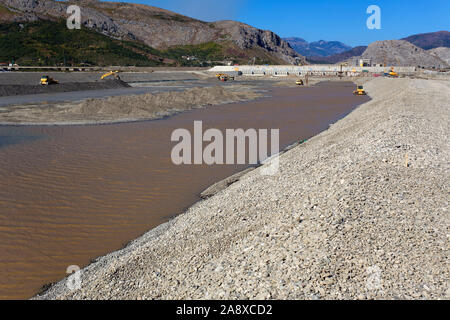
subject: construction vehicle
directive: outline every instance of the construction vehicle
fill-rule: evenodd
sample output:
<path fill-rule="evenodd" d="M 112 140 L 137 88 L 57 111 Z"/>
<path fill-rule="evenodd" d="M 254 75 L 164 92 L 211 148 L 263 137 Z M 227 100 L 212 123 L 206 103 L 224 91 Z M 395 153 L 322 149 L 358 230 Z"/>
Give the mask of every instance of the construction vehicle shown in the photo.
<path fill-rule="evenodd" d="M 366 95 L 366 93 L 362 85 L 357 85 L 356 89 L 357 90 L 353 91 L 353 95 L 358 95 L 358 96 L 362 95 Z"/>
<path fill-rule="evenodd" d="M 118 73 L 121 72 L 117 70 L 115 71 L 110 71 L 102 75 L 100 79 L 102 80 L 110 76 L 114 76 L 115 79 L 119 79 L 120 81 L 120 76 L 119 78 Z"/>
<path fill-rule="evenodd" d="M 296 82 L 296 85 L 302 85 L 300 86 L 304 85 L 304 83 L 302 79 L 298 79 Z"/>
<path fill-rule="evenodd" d="M 398 74 L 395 72 L 391 72 L 393 71 L 384 73 L 384 76 L 394 78 L 398 78 Z"/>
<path fill-rule="evenodd" d="M 391 67 L 389 71 L 390 72 L 385 72 L 384 75 L 385 76 L 387 77 L 398 78 L 398 73 L 394 71 L 394 67 Z"/>
<path fill-rule="evenodd" d="M 393 71 L 389 72 L 388 75 L 389 77 L 398 78 L 398 73 L 397 73 Z"/>
<path fill-rule="evenodd" d="M 226 74 L 222 74 L 219 78 L 220 81 L 225 81 L 223 82 L 230 80 L 234 80 L 234 77 L 230 76 Z"/>
<path fill-rule="evenodd" d="M 40 84 L 43 85 L 59 84 L 58 83 L 58 81 L 54 79 L 47 75 L 43 75 L 40 80 Z"/>

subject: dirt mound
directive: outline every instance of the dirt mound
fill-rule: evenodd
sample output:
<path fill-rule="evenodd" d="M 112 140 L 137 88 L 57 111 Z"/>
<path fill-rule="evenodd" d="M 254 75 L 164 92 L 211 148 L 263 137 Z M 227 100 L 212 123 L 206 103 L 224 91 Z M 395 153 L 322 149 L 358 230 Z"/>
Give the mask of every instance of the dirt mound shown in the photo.
<path fill-rule="evenodd" d="M 0 85 L 0 96 L 8 96 L 25 95 L 45 93 L 65 92 L 90 90 L 109 89 L 121 88 L 126 87 L 130 87 L 127 83 L 121 80 L 115 79 L 110 80 L 105 80 L 94 82 L 75 82 L 56 84 L 46 86 L 40 85 Z"/>

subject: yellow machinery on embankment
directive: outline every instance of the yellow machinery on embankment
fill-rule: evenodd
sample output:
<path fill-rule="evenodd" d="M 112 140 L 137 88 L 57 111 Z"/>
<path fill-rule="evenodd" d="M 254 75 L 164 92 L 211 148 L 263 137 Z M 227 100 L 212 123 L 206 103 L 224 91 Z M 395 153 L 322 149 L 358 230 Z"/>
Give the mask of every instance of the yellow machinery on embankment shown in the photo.
<path fill-rule="evenodd" d="M 46 85 L 57 84 L 59 83 L 58 80 L 56 80 L 47 75 L 43 75 L 40 80 L 40 84 L 42 85 Z"/>
<path fill-rule="evenodd" d="M 121 71 L 116 70 L 114 71 L 110 71 L 102 75 L 100 79 L 102 80 L 110 76 L 114 76 L 115 79 L 120 79 L 120 76 L 119 78 L 118 73 Z"/>
<path fill-rule="evenodd" d="M 394 67 L 391 67 L 389 71 L 384 73 L 384 76 L 394 78 L 398 78 L 398 76 L 399 76 L 397 72 L 394 71 Z"/>

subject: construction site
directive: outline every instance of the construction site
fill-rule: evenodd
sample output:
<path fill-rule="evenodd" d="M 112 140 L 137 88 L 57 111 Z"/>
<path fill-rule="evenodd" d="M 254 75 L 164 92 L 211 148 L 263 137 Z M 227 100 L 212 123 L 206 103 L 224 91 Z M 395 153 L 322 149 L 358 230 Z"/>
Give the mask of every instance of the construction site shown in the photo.
<path fill-rule="evenodd" d="M 210 68 L 157 68 L 117 67 L 101 68 L 104 70 L 68 71 L 56 71 L 45 68 L 39 71 L 23 71 L 28 69 L 5 72 L 0 72 L 0 122 L 14 121 L 12 115 L 18 105 L 27 105 L 27 109 L 22 108 L 20 112 L 22 118 L 29 111 L 36 120 L 40 110 L 57 110 L 59 104 L 68 102 L 77 103 L 90 99 L 100 99 L 123 96 L 124 98 L 138 95 L 166 93 L 174 96 L 185 89 L 221 87 L 234 92 L 246 92 L 250 93 L 270 87 L 283 87 L 313 86 L 319 82 L 330 81 L 351 81 L 358 85 L 362 85 L 371 79 L 379 77 L 398 78 L 445 79 L 449 76 L 447 71 L 425 70 L 415 67 L 350 66 L 346 63 L 337 65 L 308 65 L 304 66 L 258 65 L 217 66 Z M 45 118 L 48 112 L 39 117 L 42 121 L 51 123 L 53 118 Z M 135 119 L 131 113 L 129 117 L 136 120 L 143 119 L 143 114 Z M 221 103 L 221 96 L 216 96 L 216 103 Z M 74 119 L 69 118 L 70 113 L 66 113 L 68 123 Z M 77 115 L 78 121 L 83 121 L 82 115 Z M 95 120 L 87 118 L 87 122 Z"/>
<path fill-rule="evenodd" d="M 336 78 L 349 77 L 366 77 L 389 76 L 412 77 L 445 77 L 449 72 L 445 70 L 437 70 L 423 69 L 412 66 L 351 66 L 346 63 L 334 65 L 307 65 L 303 66 L 281 65 L 251 65 L 217 66 L 210 68 L 151 68 L 114 66 L 106 68 L 79 68 L 73 67 L 68 69 L 53 67 L 23 67 L 0 73 L 0 96 L 64 91 L 97 89 L 116 88 L 109 80 L 119 80 L 130 83 L 151 83 L 166 82 L 169 86 L 170 82 L 181 81 L 185 82 L 210 78 L 217 74 L 224 74 L 241 79 L 252 79 L 249 77 L 261 77 L 265 79 L 271 79 L 283 77 L 294 77 L 301 78 L 307 76 Z M 40 82 L 40 77 L 50 74 L 57 81 L 50 84 L 60 84 L 45 88 L 38 85 L 47 84 Z M 71 82 L 78 85 L 71 87 Z M 19 87 L 21 86 L 35 86 L 33 87 Z"/>
<path fill-rule="evenodd" d="M 404 203 L 418 203 L 414 194 L 431 193 L 426 212 L 437 212 L 444 204 L 438 186 L 445 184 L 447 175 L 439 159 L 428 155 L 447 152 L 446 133 L 439 131 L 448 112 L 448 72 L 408 67 L 352 66 L 340 64 L 296 66 L 268 65 L 217 66 L 210 68 L 131 68 L 111 67 L 98 70 L 64 72 L 48 70 L 0 72 L 0 160 L 4 165 L 0 173 L 9 186 L 0 190 L 0 207 L 9 220 L 4 221 L 0 243 L 12 264 L 0 262 L 0 268 L 8 277 L 5 286 L 0 286 L 0 298 L 74 299 L 141 298 L 184 299 L 209 297 L 216 299 L 368 299 L 381 298 L 446 297 L 441 263 L 440 238 L 427 239 L 429 228 L 445 228 L 442 218 L 436 214 L 431 222 L 424 216 L 391 216 L 387 212 L 412 212 L 391 195 L 401 192 Z M 281 134 L 281 171 L 270 181 L 258 174 L 259 166 L 175 166 L 170 161 L 170 132 L 176 128 L 187 127 L 197 119 L 205 119 L 209 125 L 225 129 L 237 126 L 243 128 L 279 126 Z M 287 260 L 290 266 L 300 256 L 312 272 L 304 273 L 277 263 L 249 275 L 248 282 L 227 282 L 225 288 L 216 285 L 225 279 L 217 268 L 236 279 L 244 271 L 237 266 L 258 265 L 257 255 L 268 261 Z M 435 270 L 436 276 L 426 278 L 428 290 L 416 288 L 422 277 L 414 273 L 408 281 L 389 271 L 399 247 L 402 255 L 397 261 L 403 270 Z M 82 290 L 67 291 L 65 266 L 75 262 L 84 268 Z M 375 265 L 383 271 L 384 290 L 366 290 L 365 271 Z M 138 287 L 134 285 L 143 273 L 154 274 L 155 269 L 164 274 L 165 279 L 181 279 L 175 293 L 170 281 L 151 278 Z M 331 197 L 329 188 L 310 181 L 321 181 L 325 171 L 330 182 L 338 185 Z M 58 217 L 58 225 L 71 227 L 48 228 L 35 218 L 36 211 L 46 222 Z M 56 259 L 43 259 L 41 253 L 51 257 L 55 242 L 67 249 Z M 279 210 L 276 190 L 284 190 L 289 209 Z M 199 272 L 189 273 L 191 254 L 209 259 L 198 260 Z M 364 199 L 368 187 L 371 201 L 348 200 L 348 206 L 333 198 Z M 424 248 L 439 258 L 423 264 Z M 424 105 L 434 106 L 436 117 L 421 113 Z M 409 119 L 416 119 L 418 113 L 427 121 L 417 123 L 411 132 Z M 348 254 L 364 260 L 351 266 L 346 264 Z M 408 218 L 416 227 L 411 234 L 401 222 Z M 276 242 L 285 233 L 295 235 L 295 241 Z M 360 242 L 354 242 L 355 236 L 365 243 L 375 242 L 367 253 Z M 387 232 L 393 240 L 392 245 L 381 244 Z M 370 223 L 377 212 L 385 212 L 374 225 Z M 292 245 L 304 246 L 306 251 L 298 255 Z M 296 194 L 311 197 L 298 205 Z M 26 225 L 28 233 L 16 232 L 17 225 Z M 241 255 L 250 246 L 257 256 Z M 121 244 L 145 234 L 123 249 Z M 15 222 L 15 211 L 26 209 Z M 414 239 L 414 250 L 403 236 Z M 405 106 L 404 101 L 415 108 L 414 115 Z M 266 242 L 271 249 L 265 252 L 260 244 Z M 101 230 L 91 227 L 103 223 L 109 221 Z M 266 272 L 271 278 L 259 278 L 259 272 Z M 320 265 L 330 271 L 323 278 Z M 405 185 L 414 192 L 403 195 Z M 30 279 L 25 284 L 21 280 L 24 273 Z M 188 283 L 196 283 L 199 289 L 193 290 Z M 112 282 L 107 270 L 118 278 Z M 114 273 L 126 267 L 125 275 Z M 221 245 L 216 245 L 213 237 L 219 237 Z M 243 242 L 238 246 L 225 245 L 239 241 Z M 142 256 L 147 257 L 143 266 L 139 262 Z M 278 287 L 279 282 L 292 284 Z M 274 219 L 272 212 L 281 212 Z M 246 220 L 237 217 L 245 213 Z M 39 270 L 48 271 L 44 277 Z"/>
<path fill-rule="evenodd" d="M 319 2 L 282 0 L 272 3 L 257 1 L 158 1 L 159 9 L 145 0 L 138 3 L 89 0 L 0 0 L 0 299 L 67 300 L 176 300 L 163 303 L 163 313 L 173 317 L 176 303 L 187 307 L 199 304 L 188 300 L 237 300 L 237 306 L 251 304 L 264 307 L 281 300 L 450 300 L 448 259 L 450 220 L 448 216 L 450 99 L 450 34 L 448 30 L 449 1 L 401 3 L 384 0 L 368 7 L 360 1 Z M 272 311 L 279 319 L 288 308 L 278 307 Z"/>

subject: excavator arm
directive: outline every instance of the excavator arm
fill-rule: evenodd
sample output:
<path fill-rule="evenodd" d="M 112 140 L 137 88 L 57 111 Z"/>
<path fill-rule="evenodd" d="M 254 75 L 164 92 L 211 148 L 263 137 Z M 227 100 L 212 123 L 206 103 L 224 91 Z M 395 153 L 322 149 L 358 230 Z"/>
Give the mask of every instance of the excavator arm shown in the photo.
<path fill-rule="evenodd" d="M 111 71 L 109 72 L 108 72 L 102 75 L 100 79 L 102 80 L 112 75 L 114 75 L 114 76 L 117 80 L 119 71 Z"/>

